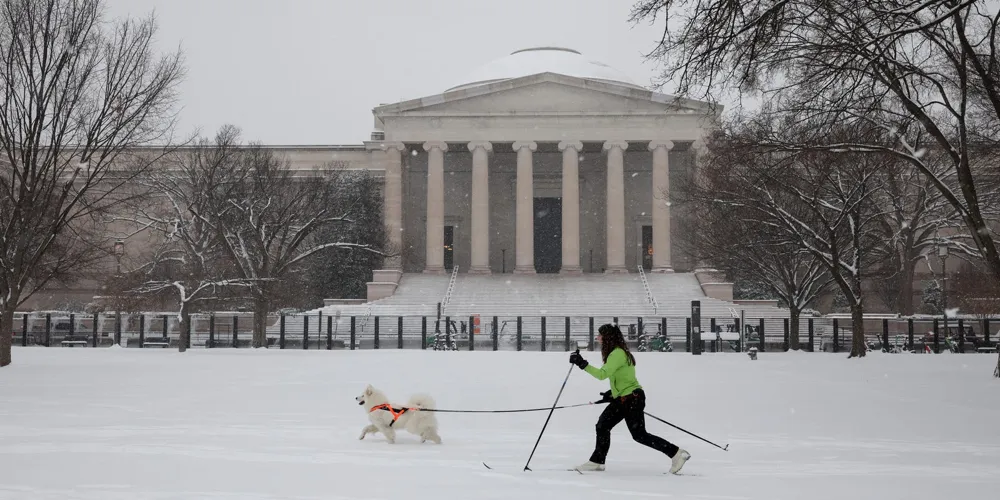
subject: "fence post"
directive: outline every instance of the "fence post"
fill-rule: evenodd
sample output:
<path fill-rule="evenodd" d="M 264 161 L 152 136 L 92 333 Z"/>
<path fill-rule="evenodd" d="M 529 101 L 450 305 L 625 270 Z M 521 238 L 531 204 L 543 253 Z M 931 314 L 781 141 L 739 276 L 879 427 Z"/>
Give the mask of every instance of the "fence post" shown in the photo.
<path fill-rule="evenodd" d="M 449 351 L 451 344 L 451 335 L 450 316 L 445 316 L 445 332 L 446 336 L 445 349 Z"/>
<path fill-rule="evenodd" d="M 759 318 L 759 351 L 764 353 L 766 346 L 766 341 L 765 322 L 764 318 Z"/>
<path fill-rule="evenodd" d="M 469 342 L 469 351 L 475 351 L 475 333 L 474 316 L 469 315 L 469 319 L 468 328 L 467 327 Z"/>
<path fill-rule="evenodd" d="M 116 314 L 115 341 L 116 346 L 121 344 L 122 331 L 121 324 L 121 315 L 120 311 L 116 311 Z"/>
<path fill-rule="evenodd" d="M 233 316 L 232 340 L 232 348 L 238 348 L 238 317 L 235 313 Z"/>
<path fill-rule="evenodd" d="M 397 349 L 404 349 L 403 332 L 404 323 L 403 316 L 399 316 L 397 320 Z"/>
<path fill-rule="evenodd" d="M 168 316 L 163 314 L 162 319 L 162 335 L 164 339 L 168 339 Z"/>
<path fill-rule="evenodd" d="M 327 316 L 327 350 L 332 350 L 333 344 L 333 316 Z"/>
<path fill-rule="evenodd" d="M 50 348 L 51 338 L 51 314 L 47 312 L 46 316 L 45 337 L 45 346 Z"/>
<path fill-rule="evenodd" d="M 356 340 L 356 317 L 352 315 L 350 322 L 350 350 L 355 350 Z"/>
<path fill-rule="evenodd" d="M 98 347 L 98 327 L 99 313 L 95 313 L 93 316 L 92 335 L 92 347 Z"/>
<path fill-rule="evenodd" d="M 521 352 L 522 348 L 522 317 L 518 316 L 516 320 L 516 350 Z"/>
<path fill-rule="evenodd" d="M 303 342 L 302 349 L 307 351 L 309 342 L 309 318 L 307 313 L 303 317 Z"/>
<path fill-rule="evenodd" d="M 888 350 L 889 340 L 888 342 L 889 337 L 888 328 L 888 319 L 883 317 L 882 324 L 882 348 Z"/>
<path fill-rule="evenodd" d="M 692 354 L 697 355 L 701 355 L 703 351 L 703 347 L 701 331 L 701 318 L 700 301 L 695 300 L 691 302 L 691 318 L 692 330 L 691 338 L 694 343 L 692 350 Z"/>
<path fill-rule="evenodd" d="M 915 350 L 914 327 L 914 320 L 910 317 L 907 321 L 907 331 L 909 347 L 911 351 Z"/>
<path fill-rule="evenodd" d="M 421 349 L 424 350 L 426 349 L 427 341 L 427 320 L 426 316 L 422 316 L 421 327 Z"/>
<path fill-rule="evenodd" d="M 666 336 L 667 334 L 667 318 L 665 317 L 661 317 L 660 325 L 661 327 L 661 335 Z"/>
<path fill-rule="evenodd" d="M 492 343 L 493 351 L 498 351 L 498 335 L 499 334 L 498 327 L 498 317 L 493 315 L 492 320 Z"/>
<path fill-rule="evenodd" d="M 25 313 L 22 317 L 22 346 L 27 346 L 28 322 L 29 318 L 29 314 Z"/>
<path fill-rule="evenodd" d="M 990 319 L 987 318 L 983 320 L 984 341 L 988 346 L 990 342 Z"/>
<path fill-rule="evenodd" d="M 833 322 L 833 341 L 832 352 L 835 353 L 839 352 L 839 326 L 838 319 L 834 317 Z"/>
<path fill-rule="evenodd" d="M 809 352 L 815 352 L 814 343 L 814 319 L 810 317 L 807 321 L 808 333 L 809 348 Z"/>
<path fill-rule="evenodd" d="M 935 354 L 940 353 L 940 349 L 939 325 L 937 317 L 933 321 L 933 343 L 934 347 L 933 350 Z"/>
<path fill-rule="evenodd" d="M 542 315 L 541 320 L 541 350 L 542 352 L 546 351 L 546 317 Z"/>
<path fill-rule="evenodd" d="M 209 339 L 207 347 L 210 348 L 214 348 L 215 336 L 215 314 L 214 312 L 210 314 L 209 323 Z"/>
<path fill-rule="evenodd" d="M 567 353 L 571 350 L 571 320 L 568 315 L 565 319 L 565 347 Z"/>
<path fill-rule="evenodd" d="M 686 320 L 686 343 L 685 352 L 691 352 L 691 348 L 692 332 L 691 333 L 692 326 L 692 322 L 689 316 Z"/>
<path fill-rule="evenodd" d="M 741 323 L 740 318 L 734 318 L 734 323 L 735 329 L 738 334 L 737 344 L 737 348 L 738 352 L 743 352 L 743 326 Z"/>
<path fill-rule="evenodd" d="M 644 333 L 644 327 L 643 318 L 641 317 L 637 317 L 637 341 L 642 338 L 642 337 Z"/>
<path fill-rule="evenodd" d="M 782 347 L 784 352 L 788 352 L 790 349 L 790 318 L 783 318 L 783 343 Z"/>
<path fill-rule="evenodd" d="M 145 334 L 145 315 L 140 312 L 139 321 L 139 349 L 144 348 Z"/>
<path fill-rule="evenodd" d="M 589 316 L 589 332 L 588 351 L 594 351 L 595 347 L 595 333 L 594 318 Z"/>
<path fill-rule="evenodd" d="M 279 319 L 279 349 L 285 349 L 286 339 L 286 315 L 282 312 Z"/>
<path fill-rule="evenodd" d="M 69 320 L 70 320 L 69 337 L 75 337 L 75 313 L 70 313 Z M 66 340 L 66 337 L 64 337 L 63 340 Z"/>
<path fill-rule="evenodd" d="M 965 342 L 964 323 L 964 319 L 958 319 L 958 325 L 959 339 L 958 343 L 959 347 L 959 353 L 964 353 Z"/>

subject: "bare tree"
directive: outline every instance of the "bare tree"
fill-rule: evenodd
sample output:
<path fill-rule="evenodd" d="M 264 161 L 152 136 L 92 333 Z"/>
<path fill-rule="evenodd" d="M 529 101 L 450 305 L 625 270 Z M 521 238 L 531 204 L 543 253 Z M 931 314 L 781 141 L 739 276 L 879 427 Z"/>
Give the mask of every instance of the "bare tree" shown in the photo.
<path fill-rule="evenodd" d="M 199 310 L 198 304 L 219 300 L 223 289 L 235 287 L 249 288 L 255 282 L 238 276 L 232 262 L 223 250 L 217 219 L 232 209 L 230 201 L 236 198 L 247 173 L 241 170 L 243 150 L 239 144 L 239 130 L 231 126 L 223 126 L 212 141 L 202 139 L 195 146 L 173 153 L 136 180 L 136 184 L 144 187 L 146 195 L 125 206 L 127 210 L 113 218 L 118 222 L 125 222 L 133 230 L 129 236 L 141 237 L 153 243 L 152 252 L 127 273 L 124 279 L 127 285 L 117 287 L 127 294 L 168 297 L 176 305 L 180 332 L 179 351 L 185 351 L 190 337 L 190 314 Z"/>
<path fill-rule="evenodd" d="M 830 288 L 833 280 L 820 261 L 797 245 L 789 244 L 784 232 L 774 227 L 779 223 L 762 211 L 748 212 L 743 206 L 757 195 L 745 192 L 746 175 L 739 173 L 744 167 L 734 167 L 734 163 L 758 161 L 745 153 L 727 150 L 725 141 L 715 141 L 699 167 L 699 175 L 682 190 L 684 194 L 676 198 L 681 205 L 687 205 L 700 216 L 698 249 L 690 249 L 703 259 L 727 271 L 731 280 L 754 289 L 769 298 L 777 298 L 789 309 L 790 323 L 790 349 L 800 350 L 799 330 L 801 314 L 822 294 Z M 744 193 L 738 197 L 730 196 L 731 193 Z"/>
<path fill-rule="evenodd" d="M 805 252 L 818 262 L 850 304 L 853 326 L 851 357 L 864 356 L 866 351 L 863 327 L 864 299 L 863 276 L 876 259 L 875 223 L 881 215 L 874 198 L 877 174 L 883 165 L 876 156 L 837 154 L 822 152 L 784 152 L 760 147 L 759 134 L 775 134 L 771 127 L 787 127 L 787 124 L 769 122 L 765 114 L 760 120 L 743 125 L 731 135 L 710 140 L 709 151 L 716 156 L 709 164 L 728 165 L 724 172 L 704 176 L 710 179 L 722 176 L 725 180 L 712 187 L 715 201 L 738 209 L 733 215 L 751 230 L 772 235 L 771 248 L 787 249 L 788 254 Z M 793 135 L 812 132 L 785 128 L 783 134 Z M 813 271 L 812 276 L 824 274 Z"/>
<path fill-rule="evenodd" d="M 913 314 L 914 279 L 917 266 L 941 244 L 947 244 L 955 250 L 956 255 L 963 255 L 971 259 L 978 259 L 978 252 L 962 228 L 962 222 L 956 217 L 954 211 L 928 178 L 901 161 L 889 161 L 879 176 L 877 197 L 879 205 L 885 208 L 884 216 L 877 224 L 884 247 L 881 252 L 885 257 L 869 274 L 872 279 L 872 287 L 890 310 L 906 315 Z M 942 171 L 939 176 L 944 179 L 949 177 L 948 172 Z M 928 159 L 931 166 L 934 159 Z"/>
<path fill-rule="evenodd" d="M 665 65 L 660 83 L 676 81 L 678 94 L 711 94 L 722 91 L 757 92 L 767 102 L 779 102 L 781 111 L 861 128 L 877 127 L 885 133 L 839 142 L 823 135 L 802 138 L 789 146 L 846 153 L 871 152 L 896 156 L 924 175 L 961 219 L 976 250 L 993 274 L 1000 279 L 1000 257 L 989 209 L 997 203 L 997 193 L 989 191 L 986 179 L 996 176 L 995 156 L 1000 135 L 1000 66 L 997 43 L 1000 14 L 984 0 L 796 0 L 735 2 L 727 0 L 641 0 L 633 5 L 632 21 L 664 19 L 664 35 L 649 57 Z M 942 177 L 914 143 L 922 135 L 929 137 L 933 150 L 946 159 L 948 177 Z"/>
<path fill-rule="evenodd" d="M 180 54 L 155 55 L 152 45 L 156 27 L 153 17 L 106 22 L 100 0 L 0 0 L 0 199 L 0 367 L 9 364 L 13 311 L 36 291 L 55 281 L 73 279 L 82 265 L 91 262 L 102 249 L 87 236 L 100 224 L 98 216 L 122 201 L 121 188 L 150 162 L 140 156 L 126 158 L 128 152 L 141 144 L 168 143 L 176 88 L 183 74 Z"/>
<path fill-rule="evenodd" d="M 266 347 L 266 317 L 281 290 L 281 283 L 314 259 L 334 249 L 354 249 L 381 255 L 385 253 L 382 244 L 360 243 L 358 235 L 337 229 L 357 224 L 356 212 L 364 206 L 364 191 L 356 190 L 351 179 L 368 173 L 327 167 L 306 171 L 295 171 L 271 150 L 257 145 L 251 145 L 242 152 L 239 168 L 245 172 L 232 196 L 226 200 L 228 205 L 212 216 L 213 226 L 221 235 L 220 246 L 234 264 L 237 278 L 254 282 L 251 292 L 254 312 L 253 347 Z"/>

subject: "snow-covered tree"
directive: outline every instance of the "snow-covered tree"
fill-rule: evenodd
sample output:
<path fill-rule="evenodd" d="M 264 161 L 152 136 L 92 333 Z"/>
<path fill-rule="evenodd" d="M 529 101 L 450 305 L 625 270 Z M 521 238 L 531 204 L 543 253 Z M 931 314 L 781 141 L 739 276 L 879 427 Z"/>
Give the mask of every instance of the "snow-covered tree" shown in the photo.
<path fill-rule="evenodd" d="M 220 300 L 226 289 L 237 287 L 248 288 L 255 282 L 238 276 L 232 263 L 222 249 L 218 219 L 230 209 L 229 201 L 236 197 L 242 176 L 240 156 L 244 153 L 239 144 L 239 130 L 231 126 L 223 126 L 212 141 L 203 139 L 192 146 L 162 159 L 157 166 L 135 180 L 147 194 L 128 204 L 126 209 L 112 218 L 122 227 L 131 230 L 122 239 L 140 239 L 151 244 L 152 250 L 133 259 L 134 265 L 120 278 L 111 281 L 119 294 L 163 298 L 176 305 L 180 336 L 179 351 L 186 350 L 190 334 L 190 314 L 200 309 L 197 305 Z"/>
<path fill-rule="evenodd" d="M 164 144 L 169 144 L 176 90 L 183 73 L 180 53 L 158 55 L 152 46 L 157 27 L 153 18 L 106 20 L 103 0 L 0 0 L 0 333 L 0 367 L 11 364 L 11 337 L 13 314 L 17 307 L 39 290 L 57 281 L 70 282 L 110 253 L 110 244 L 97 236 L 103 228 L 101 217 L 133 194 L 124 187 L 153 162 Z M 161 147 L 136 153 L 137 146 L 160 143 Z"/>
<path fill-rule="evenodd" d="M 342 230 L 358 223 L 356 216 L 366 205 L 363 200 L 367 191 L 356 189 L 357 179 L 371 174 L 323 165 L 311 170 L 298 171 L 268 148 L 253 143 L 241 151 L 239 169 L 243 174 L 235 185 L 232 194 L 212 217 L 212 224 L 220 232 L 219 246 L 234 265 L 237 278 L 255 282 L 250 289 L 254 315 L 253 347 L 266 346 L 266 317 L 277 299 L 288 289 L 281 284 L 314 258 L 331 255 L 333 249 L 352 249 L 384 256 L 384 242 L 363 242 L 358 233 Z"/>
<path fill-rule="evenodd" d="M 874 197 L 877 175 L 890 159 L 884 156 L 839 154 L 803 151 L 786 153 L 760 147 L 758 140 L 761 134 L 801 135 L 815 132 L 808 123 L 769 122 L 765 113 L 756 120 L 734 125 L 727 135 L 720 135 L 709 141 L 709 151 L 700 175 L 715 203 L 729 207 L 729 217 L 750 231 L 766 235 L 768 240 L 763 252 L 782 251 L 787 265 L 777 266 L 776 277 L 766 281 L 781 283 L 782 279 L 799 284 L 808 276 L 809 287 L 796 286 L 803 295 L 787 297 L 793 301 L 815 298 L 815 286 L 829 279 L 849 301 L 853 320 L 852 356 L 865 356 L 863 322 L 864 302 L 863 275 L 871 267 L 878 241 L 875 227 L 881 212 Z M 826 129 L 825 133 L 853 134 L 872 132 L 844 129 Z M 806 253 L 808 258 L 791 261 Z"/>
<path fill-rule="evenodd" d="M 756 98 L 793 120 L 803 118 L 861 130 L 878 129 L 881 133 L 844 138 L 823 134 L 768 139 L 791 150 L 825 150 L 843 154 L 872 153 L 896 157 L 924 176 L 960 219 L 971 242 L 968 249 L 982 259 L 992 274 L 1000 279 L 1000 266 L 995 219 L 1000 195 L 996 188 L 996 163 L 1000 133 L 1000 36 L 1000 11 L 987 0 L 781 0 L 735 1 L 725 0 L 640 0 L 633 5 L 632 21 L 663 21 L 665 34 L 648 56 L 664 66 L 660 86 L 673 82 L 676 94 L 692 97 L 713 96 L 733 91 Z"/>

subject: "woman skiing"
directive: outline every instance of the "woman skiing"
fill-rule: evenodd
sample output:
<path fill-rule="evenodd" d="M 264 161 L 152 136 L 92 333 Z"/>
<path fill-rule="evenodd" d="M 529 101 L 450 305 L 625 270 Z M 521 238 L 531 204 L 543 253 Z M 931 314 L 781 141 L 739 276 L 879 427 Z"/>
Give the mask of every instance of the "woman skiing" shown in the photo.
<path fill-rule="evenodd" d="M 601 394 L 609 405 L 600 416 L 596 425 L 596 447 L 589 461 L 577 467 L 582 471 L 605 471 L 605 461 L 610 446 L 611 430 L 624 419 L 633 439 L 637 442 L 662 452 L 672 459 L 670 472 L 676 474 L 690 457 L 688 452 L 665 440 L 646 431 L 644 415 L 645 395 L 635 376 L 635 358 L 629 351 L 622 332 L 617 325 L 605 324 L 600 327 L 598 332 L 601 345 L 601 354 L 604 365 L 600 368 L 593 367 L 578 353 L 571 354 L 569 361 L 599 380 L 610 379 L 611 389 Z"/>

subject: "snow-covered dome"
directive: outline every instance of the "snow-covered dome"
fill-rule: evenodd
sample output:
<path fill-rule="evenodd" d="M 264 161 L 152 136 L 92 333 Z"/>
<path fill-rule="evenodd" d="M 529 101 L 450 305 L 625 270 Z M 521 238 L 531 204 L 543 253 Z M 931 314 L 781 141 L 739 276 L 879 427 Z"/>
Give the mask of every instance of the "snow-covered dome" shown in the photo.
<path fill-rule="evenodd" d="M 623 73 L 603 63 L 589 60 L 576 50 L 558 47 L 534 47 L 516 51 L 507 56 L 492 61 L 482 66 L 448 91 L 459 90 L 510 79 L 548 72 L 598 81 L 610 82 L 642 89 Z"/>

